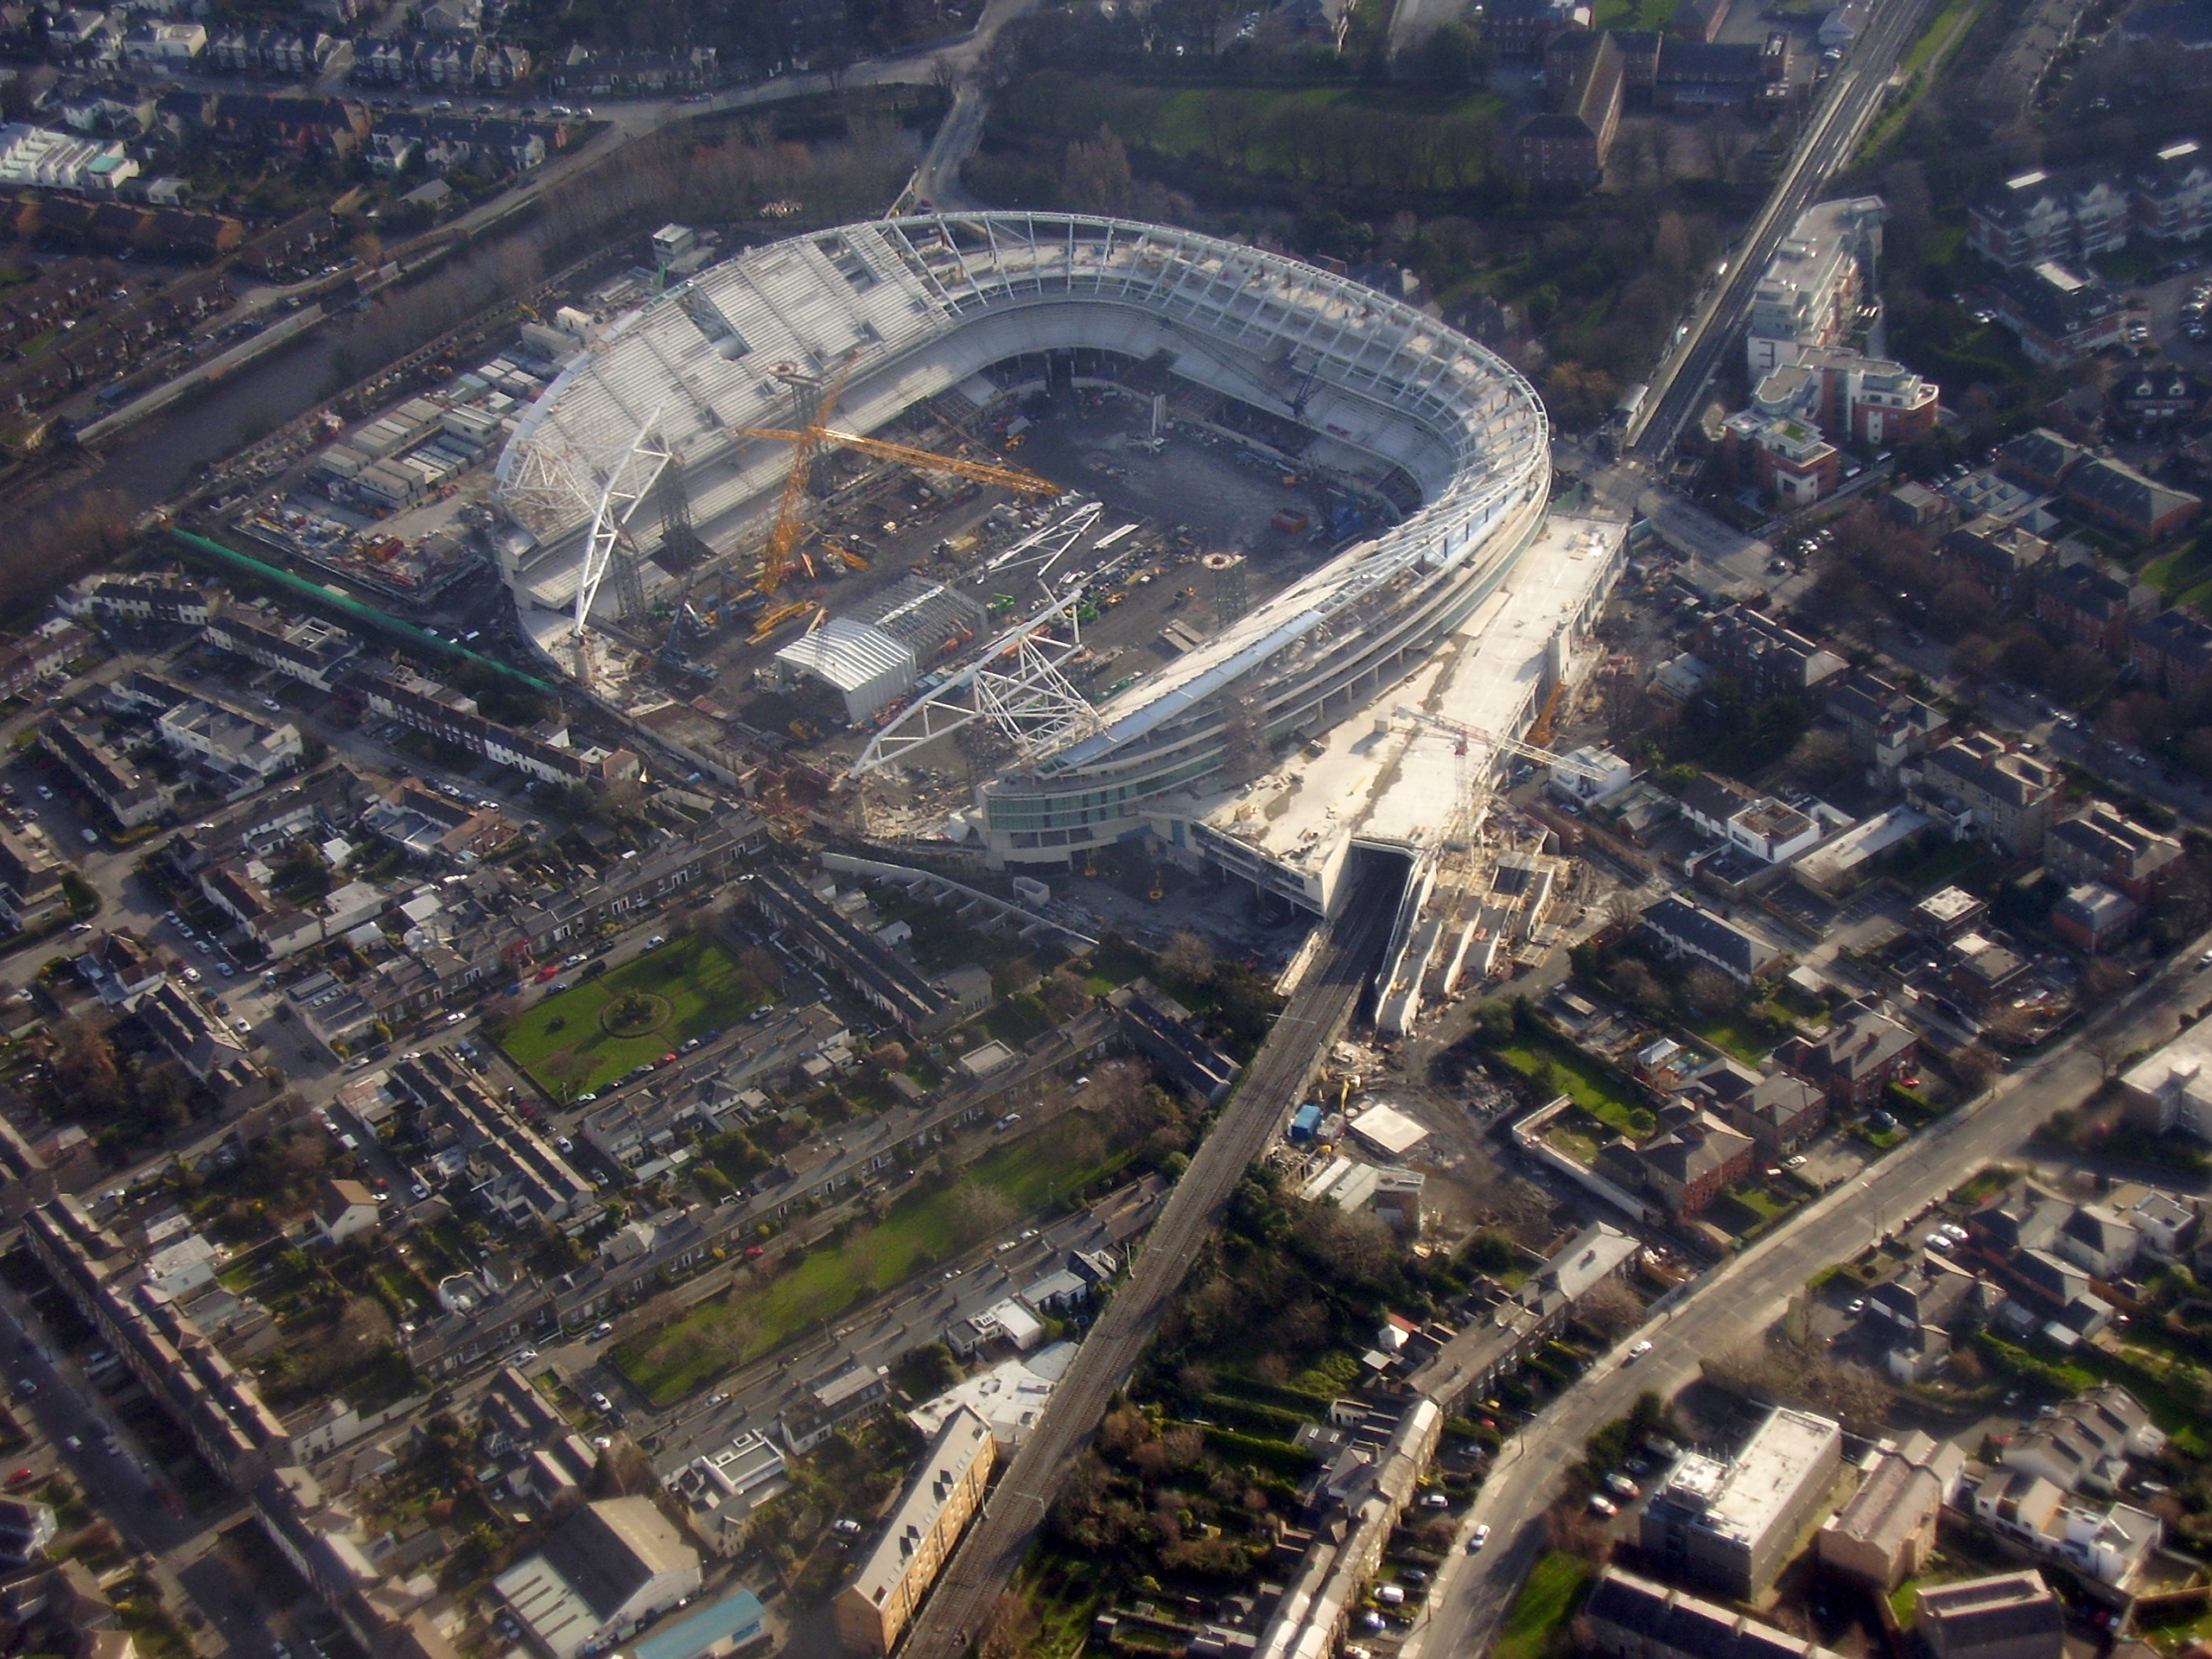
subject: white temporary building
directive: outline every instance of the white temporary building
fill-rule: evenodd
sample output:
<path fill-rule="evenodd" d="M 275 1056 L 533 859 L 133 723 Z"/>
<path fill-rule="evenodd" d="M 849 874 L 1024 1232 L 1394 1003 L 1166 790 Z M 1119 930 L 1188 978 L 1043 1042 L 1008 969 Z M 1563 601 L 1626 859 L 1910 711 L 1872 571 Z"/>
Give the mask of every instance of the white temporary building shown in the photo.
<path fill-rule="evenodd" d="M 843 696 L 848 718 L 855 724 L 862 723 L 915 685 L 918 662 L 912 648 L 877 626 L 848 618 L 835 618 L 775 652 L 776 660 L 823 681 Z"/>

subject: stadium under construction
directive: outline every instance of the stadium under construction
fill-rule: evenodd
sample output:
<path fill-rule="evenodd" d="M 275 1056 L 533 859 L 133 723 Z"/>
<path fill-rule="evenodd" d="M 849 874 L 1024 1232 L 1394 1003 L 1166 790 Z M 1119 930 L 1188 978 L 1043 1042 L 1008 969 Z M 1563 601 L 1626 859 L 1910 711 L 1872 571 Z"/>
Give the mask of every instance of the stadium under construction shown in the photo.
<path fill-rule="evenodd" d="M 757 620 L 756 643 L 786 620 L 808 628 L 750 674 L 768 687 L 803 682 L 834 699 L 817 764 L 854 780 L 898 779 L 902 799 L 930 801 L 929 780 L 959 790 L 902 823 L 905 833 L 963 842 L 992 868 L 1068 866 L 1110 844 L 1147 836 L 1168 856 L 1232 871 L 1297 909 L 1327 914 L 1363 851 L 1407 858 L 1412 875 L 1395 953 L 1415 950 L 1442 863 L 1481 832 L 1480 799 L 1502 756 L 1572 688 L 1621 557 L 1624 524 L 1549 514 L 1549 428 L 1535 391 L 1504 361 L 1410 305 L 1299 260 L 1169 227 L 1066 214 L 983 212 L 855 224 L 754 249 L 710 268 L 604 327 L 528 412 L 500 461 L 495 499 L 509 527 L 504 570 L 524 627 L 550 663 L 601 694 L 651 654 L 640 613 L 683 614 L 710 569 L 725 610 Z M 840 485 L 835 454 L 847 469 L 896 461 L 935 497 L 969 502 L 960 531 L 872 573 L 866 603 L 839 604 L 836 588 L 874 551 L 810 537 Z M 1114 479 L 1204 446 L 1298 497 L 1241 540 L 1205 527 L 1200 505 L 1151 514 L 1116 496 Z M 1070 477 L 1048 458 L 1055 410 L 1110 408 L 1118 463 Z"/>

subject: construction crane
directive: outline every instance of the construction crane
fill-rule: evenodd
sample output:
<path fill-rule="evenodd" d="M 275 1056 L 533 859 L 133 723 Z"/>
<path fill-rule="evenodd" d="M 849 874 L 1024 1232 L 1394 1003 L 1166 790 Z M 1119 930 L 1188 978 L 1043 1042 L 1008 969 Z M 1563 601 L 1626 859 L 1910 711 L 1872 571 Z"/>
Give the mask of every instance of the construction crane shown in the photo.
<path fill-rule="evenodd" d="M 792 456 L 775 518 L 764 547 L 758 586 L 762 593 L 772 594 L 788 574 L 802 528 L 799 513 L 815 460 L 825 445 L 855 450 L 874 456 L 1001 487 L 1020 494 L 1054 496 L 1062 493 L 1061 486 L 1022 469 L 975 461 L 916 447 L 830 429 L 826 423 L 859 356 L 849 352 L 829 378 L 801 429 L 739 429 L 733 437 L 783 442 L 792 446 Z M 777 371 L 784 378 L 810 387 L 820 383 L 787 369 Z"/>
<path fill-rule="evenodd" d="M 756 644 L 765 640 L 787 623 L 803 615 L 814 607 L 809 602 L 801 601 L 774 607 L 763 614 L 752 630 L 751 641 Z"/>

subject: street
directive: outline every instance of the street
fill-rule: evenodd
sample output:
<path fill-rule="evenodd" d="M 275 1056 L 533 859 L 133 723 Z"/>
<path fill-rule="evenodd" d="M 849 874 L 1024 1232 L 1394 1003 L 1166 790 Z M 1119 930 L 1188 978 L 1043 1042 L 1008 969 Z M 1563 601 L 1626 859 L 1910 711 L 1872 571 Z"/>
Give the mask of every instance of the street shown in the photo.
<path fill-rule="evenodd" d="M 1456 1549 L 1440 1569 L 1424 1617 L 1403 1648 L 1403 1659 L 1452 1659 L 1480 1652 L 1491 1639 L 1525 1573 L 1547 1547 L 1542 1515 L 1560 1492 L 1558 1474 L 1579 1459 L 1589 1433 L 1626 1413 L 1634 1398 L 1647 1389 L 1669 1397 L 1698 1376 L 1701 1356 L 1726 1354 L 1758 1339 L 1815 1273 L 1897 1230 L 1986 1164 L 2014 1151 L 2051 1113 L 2077 1105 L 2100 1082 L 2099 1065 L 2077 1040 L 2001 1081 L 1981 1102 L 1920 1132 L 1867 1171 L 1812 1205 L 1799 1219 L 1707 1275 L 1683 1299 L 1623 1342 L 1509 1441 L 1465 1519 L 1460 1541 L 1478 1524 L 1491 1527 L 1493 1542 L 1475 1557 Z M 2121 1032 L 2128 1047 L 2146 1046 L 2171 1036 L 2179 1014 L 2195 1010 L 2212 992 L 2196 966 L 2209 935 L 2176 954 L 2167 969 L 2133 992 L 2084 1034 Z M 1633 1364 L 1624 1363 L 1629 1344 L 1640 1338 L 1652 1343 L 1651 1351 Z"/>

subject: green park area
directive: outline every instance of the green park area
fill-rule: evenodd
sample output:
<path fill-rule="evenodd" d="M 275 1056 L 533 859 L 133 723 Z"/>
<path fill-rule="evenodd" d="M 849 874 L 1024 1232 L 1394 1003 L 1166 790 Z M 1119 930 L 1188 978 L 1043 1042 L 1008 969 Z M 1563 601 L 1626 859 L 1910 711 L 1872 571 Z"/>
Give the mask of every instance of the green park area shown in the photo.
<path fill-rule="evenodd" d="M 619 1344 L 611 1357 L 617 1370 L 657 1406 L 666 1406 L 858 1302 L 1004 1230 L 1015 1221 L 1109 1173 L 1128 1157 L 1088 1114 L 1071 1111 L 1025 1136 L 994 1149 L 954 1180 L 925 1181 L 881 1212 L 814 1248 L 781 1272 L 747 1278 L 668 1325 Z"/>
<path fill-rule="evenodd" d="M 595 979 L 582 981 L 559 995 L 546 997 L 514 1018 L 496 1036 L 509 1057 L 554 1096 L 567 1099 L 602 1087 L 639 1065 L 657 1060 L 686 1040 L 740 1020 L 763 999 L 761 992 L 716 943 L 700 934 L 678 938 Z"/>
<path fill-rule="evenodd" d="M 1562 1649 L 1569 1621 L 1593 1570 L 1589 1561 L 1554 1550 L 1545 1554 L 1533 1566 L 1511 1605 L 1495 1649 L 1495 1659 L 1548 1659 Z"/>

